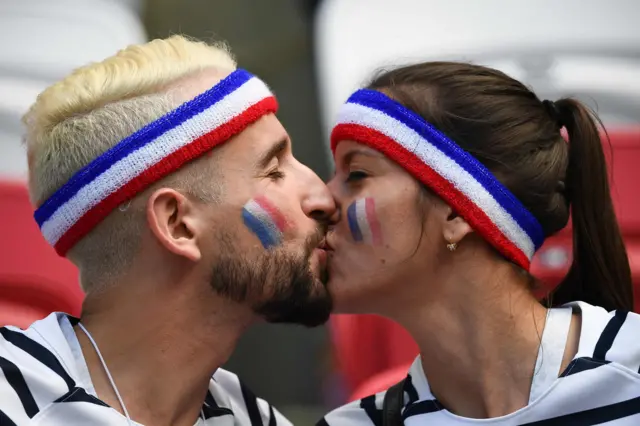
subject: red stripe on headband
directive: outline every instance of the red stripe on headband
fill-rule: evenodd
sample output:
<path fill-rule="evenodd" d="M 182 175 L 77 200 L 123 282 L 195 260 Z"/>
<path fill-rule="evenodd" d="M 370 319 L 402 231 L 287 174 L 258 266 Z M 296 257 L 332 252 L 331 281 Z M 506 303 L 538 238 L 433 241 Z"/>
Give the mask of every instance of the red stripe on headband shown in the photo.
<path fill-rule="evenodd" d="M 530 261 L 523 251 L 514 244 L 498 229 L 490 218 L 475 204 L 455 188 L 453 184 L 436 172 L 413 153 L 407 150 L 394 140 L 379 132 L 357 124 L 339 124 L 334 127 L 331 136 L 331 146 L 334 151 L 339 141 L 350 140 L 367 145 L 380 152 L 399 164 L 420 181 L 425 184 L 467 220 L 472 227 L 476 231 L 487 241 L 504 256 L 526 270 L 530 268 Z"/>
<path fill-rule="evenodd" d="M 162 160 L 150 167 L 119 189 L 108 196 L 88 211 L 72 226 L 61 237 L 55 245 L 55 250 L 60 256 L 64 256 L 70 248 L 88 233 L 117 207 L 130 199 L 153 183 L 174 172 L 188 162 L 199 157 L 242 131 L 248 126 L 267 114 L 277 112 L 278 104 L 274 97 L 268 97 L 250 107 L 241 114 L 210 132 L 198 138 L 176 151 L 168 155 Z"/>

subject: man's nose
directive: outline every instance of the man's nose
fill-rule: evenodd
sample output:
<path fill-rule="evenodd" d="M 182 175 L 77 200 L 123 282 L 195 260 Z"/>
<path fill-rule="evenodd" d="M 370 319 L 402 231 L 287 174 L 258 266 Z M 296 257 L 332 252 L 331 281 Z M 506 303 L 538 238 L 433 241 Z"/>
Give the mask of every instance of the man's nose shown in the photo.
<path fill-rule="evenodd" d="M 302 201 L 302 210 L 307 216 L 317 221 L 331 223 L 335 218 L 338 213 L 335 202 L 331 193 L 328 188 L 320 178 L 311 170 L 305 166 L 301 166 L 304 168 L 303 173 L 305 177 L 304 182 L 300 183 L 304 186 L 304 195 Z"/>

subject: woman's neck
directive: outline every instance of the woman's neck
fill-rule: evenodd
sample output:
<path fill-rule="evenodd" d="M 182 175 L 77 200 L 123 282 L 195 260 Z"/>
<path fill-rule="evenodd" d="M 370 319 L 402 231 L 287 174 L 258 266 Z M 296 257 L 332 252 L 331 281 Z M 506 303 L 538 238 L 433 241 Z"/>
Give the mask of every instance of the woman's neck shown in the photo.
<path fill-rule="evenodd" d="M 527 406 L 536 359 L 545 322 L 547 309 L 539 304 L 530 292 L 524 277 L 510 265 L 503 264 L 484 275 L 475 270 L 459 269 L 467 273 L 436 280 L 431 279 L 420 288 L 433 290 L 433 283 L 437 281 L 436 296 L 426 293 L 413 306 L 394 316 L 412 335 L 420 348 L 423 367 L 433 394 L 450 411 L 460 416 L 474 418 L 489 418 L 505 415 Z"/>

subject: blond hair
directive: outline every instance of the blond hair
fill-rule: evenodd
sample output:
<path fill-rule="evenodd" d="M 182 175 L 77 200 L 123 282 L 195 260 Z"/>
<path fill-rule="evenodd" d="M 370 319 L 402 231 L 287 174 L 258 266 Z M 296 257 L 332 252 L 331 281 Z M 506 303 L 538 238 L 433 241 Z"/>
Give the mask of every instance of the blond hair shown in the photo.
<path fill-rule="evenodd" d="M 177 35 L 164 39 L 154 40 L 145 44 L 130 46 L 105 60 L 77 69 L 66 78 L 43 91 L 23 119 L 27 127 L 26 142 L 29 164 L 29 188 L 32 201 L 36 207 L 40 205 L 84 166 L 126 137 L 175 108 L 180 102 L 167 90 L 170 85 L 188 76 L 210 68 L 231 72 L 236 69 L 236 63 L 227 45 L 222 43 L 211 45 Z M 83 286 L 87 292 L 98 283 L 108 281 L 128 265 L 135 254 L 142 230 L 140 209 L 128 208 L 114 212 L 69 251 L 68 257 L 80 268 Z M 191 164 L 169 177 L 172 185 L 187 189 L 202 200 L 212 199 L 211 188 L 199 186 L 203 171 L 193 172 Z"/>

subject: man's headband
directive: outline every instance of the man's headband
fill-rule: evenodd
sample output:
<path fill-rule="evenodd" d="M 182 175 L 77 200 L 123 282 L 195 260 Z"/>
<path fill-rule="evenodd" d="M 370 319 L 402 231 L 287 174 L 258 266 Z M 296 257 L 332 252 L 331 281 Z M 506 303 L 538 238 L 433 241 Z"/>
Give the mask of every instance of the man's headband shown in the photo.
<path fill-rule="evenodd" d="M 226 141 L 266 114 L 275 113 L 278 107 L 277 101 L 267 86 L 260 80 L 246 71 L 238 69 L 208 90 L 144 127 L 118 143 L 79 171 L 36 210 L 34 216 L 46 240 L 55 247 L 58 254 L 62 256 L 116 208 L 153 183 L 176 171 L 188 162 L 195 159 Z"/>
<path fill-rule="evenodd" d="M 538 221 L 507 188 L 500 183 L 491 172 L 474 157 L 417 114 L 380 92 L 372 90 L 359 90 L 353 94 L 341 108 L 337 123 L 331 134 L 331 147 L 334 152 L 339 141 L 350 140 L 370 146 L 395 161 L 444 200 L 467 221 L 469 225 L 505 257 L 525 269 L 529 269 L 532 257 L 544 240 L 544 233 Z"/>

